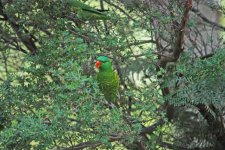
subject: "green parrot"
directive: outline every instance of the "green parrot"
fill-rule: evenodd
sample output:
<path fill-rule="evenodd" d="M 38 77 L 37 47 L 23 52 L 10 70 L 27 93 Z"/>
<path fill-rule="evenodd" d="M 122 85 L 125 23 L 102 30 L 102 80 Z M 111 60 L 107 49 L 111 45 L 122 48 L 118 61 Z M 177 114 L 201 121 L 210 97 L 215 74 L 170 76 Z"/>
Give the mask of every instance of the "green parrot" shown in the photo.
<path fill-rule="evenodd" d="M 99 70 L 97 74 L 97 80 L 99 84 L 99 87 L 101 91 L 104 95 L 106 99 L 109 103 L 116 104 L 114 105 L 118 106 L 118 104 L 116 100 L 117 99 L 117 95 L 119 87 L 119 79 L 118 75 L 113 69 L 111 61 L 108 57 L 104 56 L 99 56 L 95 64 L 96 68 Z"/>
<path fill-rule="evenodd" d="M 107 20 L 111 18 L 105 13 L 103 12 L 108 10 L 98 10 L 87 5 L 78 0 L 66 0 L 65 2 L 69 4 L 69 5 L 72 6 L 72 10 L 73 8 L 76 12 L 78 17 L 79 18 L 83 20 Z"/>

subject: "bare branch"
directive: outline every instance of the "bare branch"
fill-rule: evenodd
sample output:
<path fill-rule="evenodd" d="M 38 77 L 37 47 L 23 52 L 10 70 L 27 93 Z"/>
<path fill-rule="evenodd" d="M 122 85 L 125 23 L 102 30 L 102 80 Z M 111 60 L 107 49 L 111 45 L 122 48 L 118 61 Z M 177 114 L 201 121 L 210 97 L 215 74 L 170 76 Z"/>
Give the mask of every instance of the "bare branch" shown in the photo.
<path fill-rule="evenodd" d="M 14 20 L 13 20 L 7 16 L 7 15 L 3 10 L 3 6 L 1 0 L 0 2 L 0 14 L 4 17 L 3 19 L 9 23 L 21 41 L 32 54 L 35 54 L 37 52 L 37 48 L 35 44 L 35 42 L 33 38 L 33 35 L 30 35 L 26 29 L 22 27 Z"/>
<path fill-rule="evenodd" d="M 221 29 L 225 31 L 225 27 L 215 22 L 211 21 L 204 16 L 198 9 L 192 8 L 191 11 L 193 12 L 202 19 L 202 20 L 211 25 Z"/>
<path fill-rule="evenodd" d="M 155 131 L 158 126 L 161 126 L 166 122 L 162 119 L 159 120 L 159 121 L 152 125 L 148 127 L 145 127 L 141 130 L 140 134 L 142 135 L 143 134 L 151 134 Z"/>
<path fill-rule="evenodd" d="M 119 10 L 124 14 L 130 19 L 133 21 L 135 21 L 135 19 L 134 19 L 126 12 L 125 11 L 125 10 L 120 7 L 119 6 L 112 3 L 108 0 L 104 0 L 105 2 Z"/>

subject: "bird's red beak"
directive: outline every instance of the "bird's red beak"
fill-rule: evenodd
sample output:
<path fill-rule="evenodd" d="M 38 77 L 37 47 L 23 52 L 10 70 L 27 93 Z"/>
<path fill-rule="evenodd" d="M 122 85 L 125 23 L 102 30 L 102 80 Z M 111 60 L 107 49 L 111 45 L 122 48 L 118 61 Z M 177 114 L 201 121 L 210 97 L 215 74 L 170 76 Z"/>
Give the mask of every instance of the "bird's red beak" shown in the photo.
<path fill-rule="evenodd" d="M 99 61 L 98 60 L 95 64 L 96 68 L 100 69 L 98 68 L 101 66 L 101 62 Z"/>

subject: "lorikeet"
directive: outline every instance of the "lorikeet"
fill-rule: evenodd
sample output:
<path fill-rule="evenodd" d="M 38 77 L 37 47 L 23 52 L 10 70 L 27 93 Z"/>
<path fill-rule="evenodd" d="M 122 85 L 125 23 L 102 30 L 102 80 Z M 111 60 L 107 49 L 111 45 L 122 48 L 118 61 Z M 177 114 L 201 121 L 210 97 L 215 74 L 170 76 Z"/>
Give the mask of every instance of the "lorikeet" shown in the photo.
<path fill-rule="evenodd" d="M 107 10 L 98 10 L 87 5 L 78 0 L 66 0 L 65 2 L 67 3 L 76 11 L 77 15 L 80 19 L 87 20 L 106 20 L 111 18 L 105 14 L 107 13 L 102 12 Z"/>
<path fill-rule="evenodd" d="M 111 102 L 114 104 L 118 105 L 116 101 L 119 85 L 119 79 L 118 75 L 113 69 L 111 61 L 108 57 L 104 56 L 99 56 L 101 57 L 98 57 L 96 62 L 95 65 L 98 70 L 99 68 L 99 72 L 97 74 L 97 80 L 99 84 L 99 87 L 102 92 L 104 95 L 106 99 L 109 103 Z"/>

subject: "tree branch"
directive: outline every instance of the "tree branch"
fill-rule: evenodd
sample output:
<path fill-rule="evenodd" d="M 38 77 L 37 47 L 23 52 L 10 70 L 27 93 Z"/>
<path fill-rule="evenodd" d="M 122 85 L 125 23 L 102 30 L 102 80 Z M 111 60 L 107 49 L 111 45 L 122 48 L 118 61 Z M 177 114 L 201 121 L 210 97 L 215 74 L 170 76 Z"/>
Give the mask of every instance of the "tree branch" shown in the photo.
<path fill-rule="evenodd" d="M 147 127 L 142 128 L 141 133 L 140 131 L 140 135 L 147 134 L 151 134 L 159 127 L 157 126 L 161 126 L 166 123 L 165 122 L 163 119 L 160 119 L 159 121 L 152 125 Z"/>
<path fill-rule="evenodd" d="M 207 121 L 210 126 L 214 126 L 213 125 L 215 121 L 215 119 L 213 115 L 209 112 L 209 108 L 204 104 L 199 104 L 195 106 L 199 109 L 199 111 L 201 114 Z"/>
<path fill-rule="evenodd" d="M 33 40 L 33 36 L 28 34 L 28 30 L 24 29 L 15 21 L 12 19 L 8 17 L 6 13 L 4 13 L 3 9 L 3 5 L 1 1 L 0 2 L 0 14 L 4 17 L 3 19 L 9 23 L 21 41 L 32 54 L 35 54 L 37 52 L 37 48 L 35 44 L 35 41 Z"/>
<path fill-rule="evenodd" d="M 94 148 L 101 145 L 103 143 L 99 141 L 89 141 L 87 142 L 81 143 L 71 147 L 63 149 L 66 150 L 79 150 L 89 147 Z M 117 141 L 123 139 L 122 136 L 118 135 L 120 136 L 112 136 L 109 138 L 109 142 L 112 142 Z"/>
<path fill-rule="evenodd" d="M 112 3 L 108 0 L 105 0 L 103 1 L 110 5 L 114 7 L 119 10 L 124 14 L 130 19 L 133 21 L 135 21 L 135 19 L 134 19 L 120 7 L 119 6 Z"/>
<path fill-rule="evenodd" d="M 159 60 L 158 61 L 156 67 L 156 71 L 160 71 L 160 67 L 161 68 L 165 69 L 167 65 L 167 63 L 172 62 L 176 62 L 179 58 L 184 49 L 183 47 L 184 43 L 184 35 L 187 22 L 187 21 L 189 17 L 189 11 L 191 10 L 192 6 L 192 0 L 187 0 L 185 4 L 185 9 L 181 22 L 179 26 L 181 26 L 176 30 L 175 30 L 177 37 L 176 35 L 176 40 L 175 40 L 173 53 L 168 53 L 168 56 L 170 57 L 165 57 L 158 55 Z M 170 122 L 173 119 L 174 115 L 174 107 L 167 102 L 164 104 L 164 108 L 167 109 L 167 117 Z M 163 87 L 162 90 L 163 96 L 170 94 L 170 89 L 167 87 Z M 160 75 L 159 74 L 158 79 L 162 79 L 163 77 L 164 76 Z M 163 86 L 161 82 L 160 84 L 161 88 Z"/>
<path fill-rule="evenodd" d="M 224 150 L 225 146 L 225 130 L 221 122 L 222 121 L 217 119 L 210 113 L 209 108 L 209 107 L 203 104 L 199 104 L 195 106 L 199 109 L 199 111 L 203 117 L 204 117 L 207 122 L 209 126 L 210 132 L 215 135 L 217 140 L 221 145 L 223 148 Z"/>
<path fill-rule="evenodd" d="M 178 28 L 177 33 L 177 39 L 175 45 L 176 45 L 174 51 L 173 50 L 173 55 L 175 59 L 176 62 L 179 58 L 181 53 L 183 52 L 184 48 L 183 49 L 184 41 L 184 37 L 186 25 L 189 17 L 189 11 L 191 10 L 192 6 L 192 0 L 187 0 L 185 5 L 185 9 L 182 20 L 180 24 L 180 28 Z"/>
<path fill-rule="evenodd" d="M 97 141 L 87 141 L 89 142 L 84 142 L 68 148 L 63 149 L 66 150 L 79 150 L 84 149 L 90 147 L 90 148 L 94 148 L 99 146 L 104 143 Z M 157 126 L 161 126 L 166 122 L 162 119 L 159 120 L 159 121 L 152 125 L 147 127 L 144 127 L 139 134 L 142 136 L 145 134 L 151 134 L 159 127 Z M 123 134 L 119 135 L 111 135 L 109 139 L 109 142 L 113 142 L 121 140 L 125 138 L 125 135 L 121 135 Z M 144 149 L 144 147 L 142 144 L 142 148 Z M 142 143 L 138 143 L 138 145 L 140 144 Z"/>
<path fill-rule="evenodd" d="M 204 21 L 209 24 L 216 27 L 225 31 L 225 27 L 217 23 L 210 20 L 203 15 L 198 9 L 192 8 L 191 11 L 193 12 L 198 16 Z"/>

